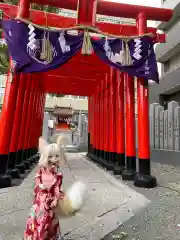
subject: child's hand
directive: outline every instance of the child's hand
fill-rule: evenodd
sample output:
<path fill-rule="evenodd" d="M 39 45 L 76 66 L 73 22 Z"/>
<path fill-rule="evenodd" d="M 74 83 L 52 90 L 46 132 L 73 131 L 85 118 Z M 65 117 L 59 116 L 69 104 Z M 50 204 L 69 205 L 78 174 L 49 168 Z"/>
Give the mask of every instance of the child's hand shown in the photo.
<path fill-rule="evenodd" d="M 51 209 L 52 208 L 56 207 L 57 203 L 57 199 L 56 198 L 52 201 L 51 205 Z"/>
<path fill-rule="evenodd" d="M 43 190 L 47 188 L 42 184 L 39 184 L 39 188 Z"/>

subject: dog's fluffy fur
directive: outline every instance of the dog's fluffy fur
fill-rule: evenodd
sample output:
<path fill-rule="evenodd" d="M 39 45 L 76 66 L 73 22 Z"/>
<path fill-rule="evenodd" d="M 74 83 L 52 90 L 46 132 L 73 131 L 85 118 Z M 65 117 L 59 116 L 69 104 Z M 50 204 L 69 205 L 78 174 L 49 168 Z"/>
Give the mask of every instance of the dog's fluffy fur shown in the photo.
<path fill-rule="evenodd" d="M 84 203 L 86 193 L 87 189 L 85 184 L 83 182 L 79 181 L 77 182 L 76 182 L 66 191 L 65 196 L 63 200 L 59 200 L 57 205 L 56 212 L 58 218 L 66 217 L 74 215 L 75 213 L 79 211 Z"/>
<path fill-rule="evenodd" d="M 48 144 L 41 136 L 39 139 L 39 151 L 40 155 L 39 164 L 40 167 L 48 167 L 49 161 L 52 163 L 53 163 L 58 166 L 59 166 L 65 162 L 66 161 L 66 157 L 64 149 L 62 146 L 65 146 L 68 142 L 67 138 L 65 136 L 61 135 L 57 138 L 57 142 L 56 143 Z"/>
<path fill-rule="evenodd" d="M 74 213 L 80 210 L 84 202 L 84 200 L 86 193 L 86 186 L 83 182 L 79 181 L 77 182 L 76 182 L 66 191 L 65 196 L 63 200 L 59 200 L 56 209 L 56 214 L 58 218 L 70 216 L 74 215 Z M 49 144 L 41 137 L 39 140 L 39 151 L 40 155 L 39 166 L 42 167 L 48 167 L 49 163 L 53 164 L 57 166 L 61 166 L 66 160 L 66 158 L 64 150 L 62 146 L 65 146 L 68 142 L 67 138 L 66 138 L 62 135 L 60 135 L 57 139 L 56 143 Z"/>

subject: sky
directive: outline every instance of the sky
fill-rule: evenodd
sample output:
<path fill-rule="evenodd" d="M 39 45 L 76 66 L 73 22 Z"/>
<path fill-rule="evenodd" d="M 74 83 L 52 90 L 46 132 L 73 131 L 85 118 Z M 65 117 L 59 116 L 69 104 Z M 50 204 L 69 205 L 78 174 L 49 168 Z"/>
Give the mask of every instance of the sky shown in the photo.
<path fill-rule="evenodd" d="M 161 3 L 161 0 L 112 0 L 110 1 L 117 2 L 125 3 L 129 4 L 142 5 L 146 5 L 150 6 L 159 7 Z"/>
<path fill-rule="evenodd" d="M 142 5 L 146 6 L 145 5 L 147 6 L 160 7 L 161 3 L 161 0 L 107 0 L 109 1 L 123 3 L 138 5 Z M 147 24 L 150 27 L 156 27 L 156 22 L 152 21 L 148 21 Z"/>

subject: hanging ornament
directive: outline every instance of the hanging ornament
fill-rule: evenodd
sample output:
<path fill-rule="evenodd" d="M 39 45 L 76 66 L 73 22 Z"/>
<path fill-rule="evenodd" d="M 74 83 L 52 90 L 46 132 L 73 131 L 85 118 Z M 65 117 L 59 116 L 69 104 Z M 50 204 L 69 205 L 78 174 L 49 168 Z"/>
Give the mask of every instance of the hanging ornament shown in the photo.
<path fill-rule="evenodd" d="M 123 46 L 125 43 L 125 65 L 132 65 L 133 62 L 132 59 L 129 48 L 128 43 L 127 39 L 126 41 L 125 39 Z"/>
<path fill-rule="evenodd" d="M 49 32 L 47 32 L 47 38 L 46 35 L 46 31 L 44 31 L 44 36 L 42 40 L 42 51 L 40 56 L 41 60 L 44 60 L 48 62 L 49 63 L 51 63 L 53 60 L 53 48 L 51 43 L 49 39 Z"/>
<path fill-rule="evenodd" d="M 82 54 L 85 55 L 91 55 L 93 53 L 93 49 L 91 41 L 90 35 L 87 29 L 85 30 L 84 31 L 84 35 L 82 49 Z"/>

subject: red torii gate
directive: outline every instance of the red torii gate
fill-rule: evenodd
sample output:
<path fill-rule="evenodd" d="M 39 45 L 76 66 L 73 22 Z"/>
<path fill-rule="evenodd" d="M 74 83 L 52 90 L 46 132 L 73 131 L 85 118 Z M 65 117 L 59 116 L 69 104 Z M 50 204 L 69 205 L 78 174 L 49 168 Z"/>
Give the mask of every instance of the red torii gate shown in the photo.
<path fill-rule="evenodd" d="M 143 79 L 138 79 L 138 147 L 139 171 L 136 175 L 135 117 L 134 116 L 134 79 L 126 74 L 120 73 L 104 64 L 93 54 L 87 57 L 79 53 L 61 68 L 46 73 L 30 74 L 16 74 L 12 82 L 7 81 L 1 120 L 0 145 L 0 159 L 1 163 L 0 172 L 0 187 L 11 186 L 11 177 L 19 177 L 19 170 L 22 174 L 33 160 L 32 156 L 37 152 L 37 147 L 38 139 L 42 132 L 42 127 L 45 98 L 45 92 L 54 92 L 67 94 L 84 95 L 89 96 L 88 114 L 89 122 L 89 156 L 105 166 L 109 170 L 113 169 L 115 174 L 120 174 L 122 170 L 122 178 L 128 180 L 134 179 L 134 184 L 138 186 L 152 187 L 156 185 L 156 179 L 150 175 L 149 125 L 148 110 L 148 88 Z M 54 0 L 36 0 L 35 3 L 44 4 L 74 10 L 78 9 L 78 18 L 74 19 L 37 11 L 31 11 L 31 19 L 34 23 L 59 27 L 69 27 L 77 24 L 95 25 L 103 31 L 113 34 L 119 34 L 128 36 L 150 32 L 154 33 L 156 42 L 165 42 L 165 34 L 156 34 L 157 28 L 147 28 L 147 20 L 168 21 L 172 15 L 172 11 L 168 9 L 164 9 L 129 5 L 99 0 L 68 0 L 64 1 Z M 16 17 L 29 18 L 30 0 L 20 0 L 19 7 L 5 4 L 0 4 L 0 9 L 4 10 L 5 16 Z M 104 23 L 96 22 L 96 13 L 99 14 L 137 19 L 137 26 Z M 124 126 L 124 80 L 126 84 L 126 145 L 124 141 L 125 137 Z M 125 155 L 127 162 L 125 171 Z"/>

